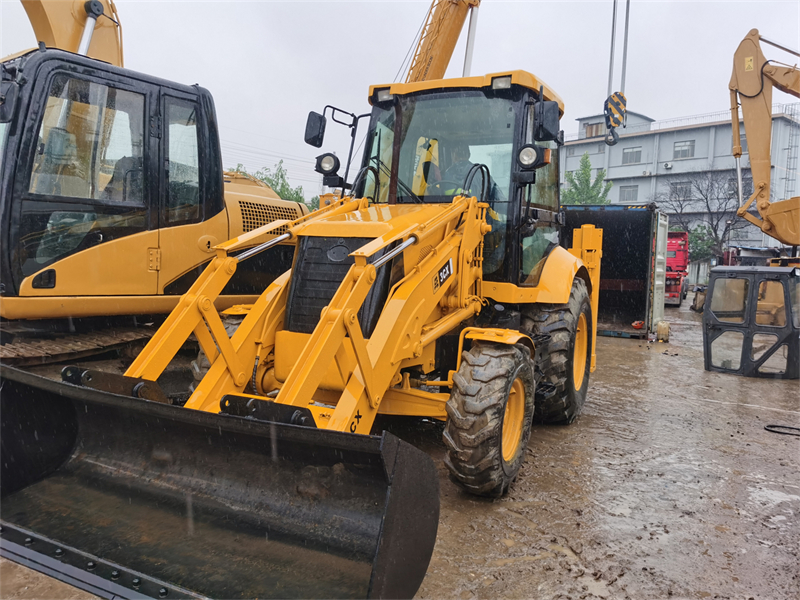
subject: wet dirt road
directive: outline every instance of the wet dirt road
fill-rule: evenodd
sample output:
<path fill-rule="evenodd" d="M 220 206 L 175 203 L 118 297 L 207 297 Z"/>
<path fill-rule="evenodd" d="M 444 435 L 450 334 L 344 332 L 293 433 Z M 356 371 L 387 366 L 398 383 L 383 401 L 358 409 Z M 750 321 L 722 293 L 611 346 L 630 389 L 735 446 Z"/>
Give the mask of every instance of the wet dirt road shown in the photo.
<path fill-rule="evenodd" d="M 437 545 L 418 598 L 622 598 L 641 599 L 686 598 L 800 599 L 800 438 L 773 434 L 763 430 L 768 423 L 800 426 L 800 384 L 796 381 L 754 380 L 703 371 L 700 317 L 684 308 L 666 310 L 672 325 L 670 344 L 651 344 L 636 340 L 601 338 L 598 344 L 598 368 L 592 376 L 586 408 L 577 422 L 567 427 L 535 426 L 521 474 L 505 498 L 485 501 L 463 493 L 448 480 L 442 459 L 441 426 L 427 423 L 392 423 L 394 432 L 429 452 L 440 464 L 442 505 Z M 70 587 L 0 559 L 0 597 L 5 598 L 87 598 Z"/>
<path fill-rule="evenodd" d="M 772 423 L 800 426 L 800 386 L 797 381 L 757 380 L 706 372 L 703 368 L 701 317 L 684 308 L 666 310 L 671 324 L 671 344 L 608 338 L 599 340 L 597 370 L 592 377 L 587 403 L 580 419 L 568 427 L 534 426 L 526 462 L 510 493 L 501 500 L 481 501 L 462 493 L 442 474 L 442 512 L 437 543 L 429 570 L 417 597 L 424 598 L 713 598 L 800 599 L 800 438 L 768 433 L 763 426 Z M 444 452 L 428 449 L 438 458 Z"/>

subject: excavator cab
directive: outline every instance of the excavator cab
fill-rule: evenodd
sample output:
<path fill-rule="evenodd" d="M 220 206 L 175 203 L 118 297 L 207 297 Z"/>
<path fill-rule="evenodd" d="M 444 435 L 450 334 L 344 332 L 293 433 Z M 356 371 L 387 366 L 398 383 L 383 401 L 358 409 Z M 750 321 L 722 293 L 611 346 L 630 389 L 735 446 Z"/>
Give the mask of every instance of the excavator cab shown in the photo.
<path fill-rule="evenodd" d="M 4 224 L 0 257 L 0 314 L 5 319 L 55 319 L 142 314 L 168 313 L 213 256 L 213 245 L 281 217 L 294 218 L 308 212 L 303 204 L 281 200 L 267 187 L 244 189 L 224 173 L 213 98 L 204 88 L 170 82 L 58 49 L 41 48 L 4 60 L 2 71 L 3 98 L 0 113 L 0 218 Z M 224 295 L 226 306 L 254 299 L 263 287 L 292 265 L 292 248 L 285 245 L 262 257 L 240 273 Z"/>

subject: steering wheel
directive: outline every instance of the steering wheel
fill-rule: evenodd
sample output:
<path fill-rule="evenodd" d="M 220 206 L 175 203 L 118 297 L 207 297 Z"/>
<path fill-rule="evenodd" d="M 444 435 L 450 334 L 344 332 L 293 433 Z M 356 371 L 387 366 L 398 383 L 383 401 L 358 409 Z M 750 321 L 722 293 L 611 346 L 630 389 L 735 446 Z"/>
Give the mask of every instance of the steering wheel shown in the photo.
<path fill-rule="evenodd" d="M 450 194 L 446 192 L 444 186 L 447 185 L 447 189 L 462 190 L 463 182 L 457 182 L 450 180 L 441 180 L 436 182 L 435 182 L 428 185 L 428 188 L 437 189 L 439 194 L 446 195 L 455 195 L 461 192 L 454 192 Z"/>

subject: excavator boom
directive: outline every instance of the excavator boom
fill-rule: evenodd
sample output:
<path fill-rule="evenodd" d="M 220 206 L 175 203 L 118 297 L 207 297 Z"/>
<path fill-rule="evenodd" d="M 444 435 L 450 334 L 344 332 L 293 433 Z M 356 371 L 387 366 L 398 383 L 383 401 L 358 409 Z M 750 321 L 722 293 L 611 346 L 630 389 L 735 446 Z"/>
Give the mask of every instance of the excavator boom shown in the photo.
<path fill-rule="evenodd" d="M 63 49 L 78 54 L 88 24 L 93 30 L 86 55 L 120 67 L 124 67 L 122 36 L 122 26 L 113 0 L 93 0 L 89 3 L 82 0 L 21 0 L 35 34 L 36 40 L 44 43 L 46 47 Z"/>
<path fill-rule="evenodd" d="M 800 97 L 800 70 L 795 66 L 784 65 L 767 60 L 762 51 L 760 42 L 765 41 L 754 28 L 748 34 L 740 44 L 734 56 L 733 71 L 729 87 L 730 91 L 733 134 L 733 154 L 737 162 L 737 171 L 741 172 L 739 162 L 742 152 L 740 141 L 739 106 L 744 120 L 754 192 L 746 202 L 742 202 L 740 177 L 740 205 L 738 215 L 757 226 L 767 234 L 784 244 L 795 246 L 800 245 L 800 197 L 795 197 L 772 203 L 771 170 L 772 95 L 773 87 L 796 97 Z M 760 218 L 747 212 L 754 201 Z"/>

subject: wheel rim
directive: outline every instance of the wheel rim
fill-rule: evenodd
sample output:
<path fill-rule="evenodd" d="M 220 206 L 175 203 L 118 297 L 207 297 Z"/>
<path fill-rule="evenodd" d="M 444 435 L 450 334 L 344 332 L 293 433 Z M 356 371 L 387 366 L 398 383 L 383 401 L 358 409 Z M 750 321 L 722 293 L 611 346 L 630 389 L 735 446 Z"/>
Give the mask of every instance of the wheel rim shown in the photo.
<path fill-rule="evenodd" d="M 518 451 L 522 435 L 524 416 L 525 394 L 524 384 L 520 378 L 516 378 L 513 383 L 506 404 L 502 430 L 502 455 L 505 462 L 509 462 L 514 459 Z"/>
<path fill-rule="evenodd" d="M 573 361 L 573 375 L 574 385 L 576 390 L 581 388 L 585 374 L 586 361 L 588 349 L 588 329 L 586 315 L 582 312 L 579 317 L 575 337 Z"/>

